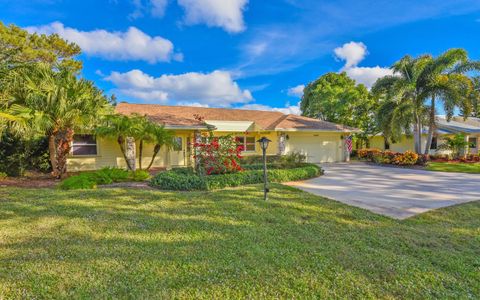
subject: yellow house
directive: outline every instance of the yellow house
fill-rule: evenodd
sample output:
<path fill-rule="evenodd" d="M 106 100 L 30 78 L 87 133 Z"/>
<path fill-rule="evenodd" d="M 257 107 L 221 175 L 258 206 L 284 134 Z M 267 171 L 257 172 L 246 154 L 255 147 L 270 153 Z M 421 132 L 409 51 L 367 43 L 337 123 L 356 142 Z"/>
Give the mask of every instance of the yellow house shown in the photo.
<path fill-rule="evenodd" d="M 480 118 L 473 118 L 453 117 L 452 120 L 448 120 L 443 116 L 436 116 L 436 129 L 431 146 L 429 150 L 429 154 L 448 154 L 448 150 L 441 149 L 440 145 L 442 144 L 445 137 L 450 137 L 456 134 L 460 133 L 464 135 L 466 140 L 470 144 L 467 152 L 471 154 L 478 154 L 480 149 L 479 147 L 480 131 Z M 414 139 L 405 135 L 398 141 L 392 144 L 386 144 L 383 136 L 378 135 L 370 138 L 370 148 L 374 148 L 384 150 L 390 150 L 396 152 L 414 151 Z M 424 130 L 422 137 L 422 153 L 424 153 L 427 137 L 427 130 Z"/>
<path fill-rule="evenodd" d="M 153 162 L 153 168 L 166 168 L 192 165 L 192 143 L 212 129 L 215 136 L 234 135 L 243 145 L 245 150 L 241 155 L 261 155 L 262 153 L 256 141 L 264 136 L 272 141 L 267 150 L 267 155 L 284 155 L 291 152 L 300 152 L 306 155 L 307 161 L 315 163 L 343 161 L 346 156 L 344 138 L 357 130 L 353 128 L 319 120 L 291 114 L 286 115 L 281 112 L 250 110 L 177 106 L 167 106 L 148 104 L 141 104 L 119 103 L 116 108 L 117 113 L 128 115 L 133 114 L 145 115 L 153 121 L 163 125 L 167 128 L 174 131 L 179 146 L 174 149 L 162 149 Z M 92 135 L 75 135 L 72 150 L 67 162 L 67 169 L 71 172 L 98 169 L 104 167 L 127 167 L 117 141 L 112 139 L 98 138 Z M 153 145 L 145 145 L 141 166 L 146 166 L 150 163 L 153 151 Z M 140 165 L 137 148 L 137 166 Z"/>

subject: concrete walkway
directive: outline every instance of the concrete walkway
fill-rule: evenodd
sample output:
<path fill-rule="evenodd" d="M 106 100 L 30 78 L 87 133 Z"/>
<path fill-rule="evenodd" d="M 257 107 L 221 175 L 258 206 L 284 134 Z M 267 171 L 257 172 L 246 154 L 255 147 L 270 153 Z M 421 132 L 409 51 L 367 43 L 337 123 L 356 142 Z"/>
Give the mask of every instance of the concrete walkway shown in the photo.
<path fill-rule="evenodd" d="M 320 177 L 305 181 L 288 183 L 287 184 L 311 193 L 339 201 L 346 204 L 367 209 L 373 212 L 399 219 L 403 219 L 434 209 L 472 201 L 480 200 L 480 174 L 471 174 L 436 172 L 420 170 L 376 166 L 362 163 L 338 163 L 336 164 L 325 164 L 321 166 L 325 169 L 325 175 Z"/>

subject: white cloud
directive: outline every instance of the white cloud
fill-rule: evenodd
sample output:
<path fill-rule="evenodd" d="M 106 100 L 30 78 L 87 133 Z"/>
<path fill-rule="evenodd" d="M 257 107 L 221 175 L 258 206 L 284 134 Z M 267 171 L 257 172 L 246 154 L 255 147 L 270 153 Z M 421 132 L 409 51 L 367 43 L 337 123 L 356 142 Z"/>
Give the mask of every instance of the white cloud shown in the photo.
<path fill-rule="evenodd" d="M 358 64 L 365 58 L 368 53 L 366 45 L 361 42 L 354 42 L 352 41 L 334 49 L 334 52 L 337 58 L 345 61 L 345 64 L 340 71 L 345 71 L 350 78 L 354 79 L 357 83 L 364 84 L 367 88 L 371 88 L 376 81 L 378 79 L 388 75 L 393 75 L 393 71 L 391 69 L 378 66 L 372 67 L 358 67 Z"/>
<path fill-rule="evenodd" d="M 291 105 L 288 103 L 286 103 L 285 107 L 273 107 L 265 105 L 259 104 L 249 104 L 239 107 L 240 109 L 257 110 L 272 111 L 276 111 L 281 112 L 285 114 L 294 114 L 299 115 L 301 114 L 300 107 L 300 102 L 296 105 Z"/>
<path fill-rule="evenodd" d="M 355 67 L 349 68 L 345 70 L 348 76 L 353 79 L 358 83 L 364 84 L 367 88 L 371 88 L 376 81 L 378 79 L 388 75 L 393 75 L 393 71 L 391 69 L 378 66 L 373 67 Z"/>
<path fill-rule="evenodd" d="M 355 42 L 351 41 L 353 42 L 346 43 L 341 47 L 334 48 L 335 55 L 340 59 L 345 61 L 345 65 L 344 68 L 349 68 L 355 66 L 364 59 L 367 54 L 367 49 L 366 45 L 361 42 Z"/>
<path fill-rule="evenodd" d="M 166 8 L 168 3 L 168 0 L 150 0 L 151 6 L 152 6 L 151 10 L 151 14 L 155 17 L 163 17 L 165 13 Z"/>
<path fill-rule="evenodd" d="M 287 94 L 291 96 L 302 97 L 304 92 L 305 85 L 301 84 L 301 85 L 296 86 L 288 89 Z"/>
<path fill-rule="evenodd" d="M 237 33 L 245 30 L 245 26 L 243 18 L 243 13 L 249 0 L 177 0 L 178 4 L 184 8 L 185 12 L 185 20 L 186 24 L 199 24 L 204 23 L 211 27 L 220 27 L 231 33 Z"/>
<path fill-rule="evenodd" d="M 105 30 L 81 31 L 77 29 L 65 26 L 59 22 L 54 22 L 48 25 L 27 27 L 28 32 L 35 32 L 43 34 L 50 34 L 54 33 L 58 34 L 64 38 L 79 45 L 84 53 L 88 55 L 101 57 L 110 60 L 143 60 L 153 64 L 162 61 L 180 60 L 184 57 L 179 53 L 174 53 L 174 46 L 172 42 L 160 36 L 150 36 L 135 27 L 131 27 L 125 32 L 110 32 Z"/>
<path fill-rule="evenodd" d="M 132 70 L 125 73 L 113 72 L 105 79 L 116 85 L 116 89 L 120 94 L 146 101 L 158 101 L 163 103 L 172 102 L 176 103 L 181 102 L 196 103 L 199 105 L 210 105 L 223 107 L 227 107 L 237 103 L 249 103 L 253 98 L 250 91 L 241 89 L 228 72 L 224 71 L 214 71 L 210 73 L 201 73 L 193 72 L 177 75 L 162 75 L 159 77 L 153 77 L 139 70 Z"/>

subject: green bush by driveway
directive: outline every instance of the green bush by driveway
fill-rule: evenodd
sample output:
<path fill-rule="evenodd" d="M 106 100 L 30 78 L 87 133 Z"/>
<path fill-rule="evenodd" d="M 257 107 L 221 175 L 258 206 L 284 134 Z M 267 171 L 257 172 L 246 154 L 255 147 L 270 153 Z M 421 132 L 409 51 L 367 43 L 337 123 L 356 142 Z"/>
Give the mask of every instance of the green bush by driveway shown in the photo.
<path fill-rule="evenodd" d="M 263 182 L 263 170 L 253 169 L 236 173 L 205 176 L 199 176 L 192 172 L 184 171 L 180 169 L 176 169 L 170 171 L 162 172 L 156 175 L 151 181 L 151 186 L 166 190 L 181 190 L 185 191 L 198 190 L 213 190 L 250 184 L 254 184 Z M 302 180 L 319 176 L 322 174 L 322 169 L 318 166 L 314 164 L 304 164 L 301 166 L 288 169 L 268 169 L 268 180 L 271 182 L 281 182 Z"/>
<path fill-rule="evenodd" d="M 0 299 L 286 299 L 478 299 L 480 295 L 480 201 L 442 209 L 402 221 L 395 220 L 279 185 L 273 184 L 268 201 L 263 201 L 261 185 L 210 192 L 166 192 L 153 190 L 111 189 L 87 190 L 81 192 L 46 189 L 0 189 Z"/>

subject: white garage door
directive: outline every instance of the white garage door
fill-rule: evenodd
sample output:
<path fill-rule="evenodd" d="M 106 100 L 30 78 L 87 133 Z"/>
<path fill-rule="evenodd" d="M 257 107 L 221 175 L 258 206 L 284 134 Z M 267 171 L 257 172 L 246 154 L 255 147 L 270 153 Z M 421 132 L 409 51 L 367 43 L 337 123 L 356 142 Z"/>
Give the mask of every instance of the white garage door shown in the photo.
<path fill-rule="evenodd" d="M 315 163 L 328 162 L 337 162 L 342 160 L 341 155 L 342 157 L 341 141 L 339 136 L 330 136 L 328 135 L 324 136 L 320 135 L 304 136 L 300 136 L 290 135 L 288 142 L 288 152 L 293 152 L 293 151 L 302 153 L 307 156 L 307 162 Z"/>

